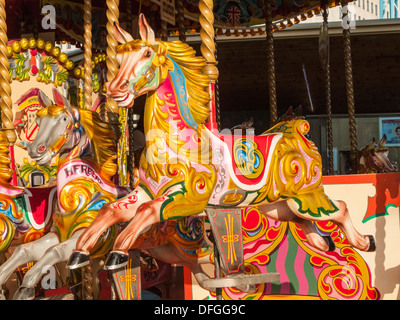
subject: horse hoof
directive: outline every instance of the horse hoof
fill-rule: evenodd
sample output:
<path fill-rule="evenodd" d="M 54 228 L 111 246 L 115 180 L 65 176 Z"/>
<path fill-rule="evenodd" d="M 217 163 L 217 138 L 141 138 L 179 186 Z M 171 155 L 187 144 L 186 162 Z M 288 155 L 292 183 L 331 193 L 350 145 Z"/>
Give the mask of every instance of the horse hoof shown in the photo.
<path fill-rule="evenodd" d="M 13 300 L 33 300 L 35 296 L 35 292 L 34 288 L 26 287 L 19 287 L 17 291 L 15 293 L 13 297 Z"/>
<path fill-rule="evenodd" d="M 119 252 L 114 251 L 110 253 L 105 263 L 104 269 L 109 270 L 113 270 L 124 267 L 126 265 L 127 265 L 129 259 L 129 255 Z"/>
<path fill-rule="evenodd" d="M 82 267 L 89 264 L 90 260 L 90 255 L 88 254 L 77 251 L 73 252 L 69 259 L 67 264 L 67 268 L 72 270 L 73 269 L 81 268 Z"/>
<path fill-rule="evenodd" d="M 368 235 L 369 238 L 369 242 L 370 244 L 368 249 L 367 252 L 372 252 L 376 251 L 376 245 L 374 237 L 372 235 Z"/>
<path fill-rule="evenodd" d="M 335 244 L 333 240 L 330 236 L 323 236 L 324 241 L 325 241 L 328 246 L 328 248 L 327 252 L 331 252 L 335 250 Z"/>
<path fill-rule="evenodd" d="M 3 300 L 7 300 L 6 295 L 6 294 L 5 290 L 0 290 L 0 301 Z"/>

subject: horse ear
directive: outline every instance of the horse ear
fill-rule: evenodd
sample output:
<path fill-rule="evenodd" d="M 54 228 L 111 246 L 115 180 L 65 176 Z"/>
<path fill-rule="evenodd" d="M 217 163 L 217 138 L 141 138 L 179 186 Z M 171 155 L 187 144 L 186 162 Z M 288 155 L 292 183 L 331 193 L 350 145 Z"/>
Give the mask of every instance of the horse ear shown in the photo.
<path fill-rule="evenodd" d="M 119 42 L 123 44 L 134 40 L 133 38 L 128 32 L 121 28 L 121 26 L 116 22 L 114 22 L 114 26 L 113 31 L 115 39 Z"/>
<path fill-rule="evenodd" d="M 146 42 L 151 45 L 155 45 L 156 44 L 154 31 L 152 29 L 145 18 L 144 14 L 140 14 L 139 19 L 139 32 L 142 40 Z"/>
<path fill-rule="evenodd" d="M 369 149 L 373 149 L 375 146 L 376 140 L 374 136 L 368 146 Z"/>
<path fill-rule="evenodd" d="M 46 94 L 40 90 L 38 91 L 38 95 L 39 103 L 44 107 L 48 107 L 53 104 L 51 100 L 46 96 Z"/>
<path fill-rule="evenodd" d="M 386 144 L 387 140 L 386 134 L 385 133 L 379 142 L 378 145 L 382 147 L 383 146 Z"/>
<path fill-rule="evenodd" d="M 73 111 L 71 106 L 69 102 L 66 97 L 65 97 L 55 88 L 53 88 L 53 97 L 56 104 L 60 106 L 64 106 L 72 115 L 73 113 Z"/>

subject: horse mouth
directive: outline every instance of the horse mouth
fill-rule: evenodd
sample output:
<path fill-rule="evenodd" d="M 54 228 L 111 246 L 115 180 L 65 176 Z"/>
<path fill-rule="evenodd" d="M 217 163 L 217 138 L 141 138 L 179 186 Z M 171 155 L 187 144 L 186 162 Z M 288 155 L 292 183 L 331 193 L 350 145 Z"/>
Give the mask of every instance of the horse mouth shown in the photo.
<path fill-rule="evenodd" d="M 50 165 L 52 158 L 50 154 L 51 153 L 46 153 L 41 156 L 39 156 L 35 157 L 31 155 L 29 156 L 33 159 L 32 160 L 36 161 L 37 164 L 43 166 Z"/>
<path fill-rule="evenodd" d="M 131 95 L 129 92 L 125 94 L 127 95 L 117 97 L 113 97 L 114 101 L 116 101 L 116 102 L 119 107 L 123 107 L 127 108 L 132 106 L 135 97 L 132 93 Z"/>

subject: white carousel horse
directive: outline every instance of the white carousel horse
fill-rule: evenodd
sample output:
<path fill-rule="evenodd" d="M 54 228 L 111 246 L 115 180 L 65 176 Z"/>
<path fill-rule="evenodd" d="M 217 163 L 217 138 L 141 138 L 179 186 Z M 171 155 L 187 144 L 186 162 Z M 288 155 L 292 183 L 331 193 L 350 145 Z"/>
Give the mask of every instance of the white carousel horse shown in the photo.
<path fill-rule="evenodd" d="M 38 112 L 39 131 L 35 139 L 28 147 L 29 156 L 42 166 L 48 164 L 54 156 L 59 155 L 57 179 L 57 205 L 53 217 L 54 224 L 49 232 L 38 240 L 19 245 L 12 255 L 0 268 L 0 285 L 4 284 L 17 267 L 27 262 L 37 262 L 25 275 L 22 284 L 15 294 L 13 299 L 34 299 L 34 288 L 43 274 L 47 273 L 48 267 L 67 260 L 75 247 L 76 241 L 86 227 L 92 222 L 101 206 L 105 203 L 113 201 L 120 196 L 126 194 L 128 190 L 116 187 L 110 180 L 117 170 L 114 135 L 108 124 L 103 123 L 95 112 L 81 109 L 72 108 L 69 103 L 57 90 L 53 89 L 54 99 L 57 105 L 52 103 L 45 95 L 39 94 L 41 104 L 47 107 Z M 116 232 L 116 227 L 108 230 L 94 249 L 93 254 L 103 256 L 112 242 L 112 238 Z"/>

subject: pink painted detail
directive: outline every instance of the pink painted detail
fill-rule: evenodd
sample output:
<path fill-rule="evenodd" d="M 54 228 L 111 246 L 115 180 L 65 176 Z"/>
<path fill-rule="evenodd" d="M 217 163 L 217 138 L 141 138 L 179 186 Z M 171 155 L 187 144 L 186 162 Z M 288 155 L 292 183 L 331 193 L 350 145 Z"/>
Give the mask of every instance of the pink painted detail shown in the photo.
<path fill-rule="evenodd" d="M 180 141 L 185 141 L 183 148 L 188 149 L 195 149 L 199 147 L 200 140 L 197 135 L 197 132 L 187 125 L 182 116 L 179 108 L 177 104 L 176 95 L 174 91 L 170 76 L 166 80 L 157 90 L 157 95 L 166 102 L 160 109 L 170 116 L 164 121 L 168 122 L 172 131 L 171 133 L 178 135 Z"/>
<path fill-rule="evenodd" d="M 322 179 L 322 174 L 318 165 L 314 165 L 314 167 L 311 166 L 313 159 L 309 156 L 307 154 L 302 148 L 300 143 L 298 141 L 298 146 L 300 151 L 303 158 L 306 162 L 307 168 L 307 180 L 312 173 L 313 175 L 311 181 L 307 184 L 306 184 L 302 187 L 305 188 L 311 185 L 313 185 L 320 179 Z"/>
<path fill-rule="evenodd" d="M 152 177 L 147 178 L 144 170 L 140 168 L 139 171 L 139 178 L 146 186 L 150 188 L 153 193 L 153 194 L 157 195 L 158 193 L 162 188 L 165 184 L 172 180 L 171 178 L 165 176 L 161 177 L 160 181 L 158 183 L 151 178 Z"/>
<path fill-rule="evenodd" d="M 24 194 L 25 192 L 23 188 L 20 188 L 12 185 L 8 183 L 1 183 L 0 181 L 0 194 L 5 195 L 11 197 L 13 197 Z"/>
<path fill-rule="evenodd" d="M 227 189 L 229 180 L 230 179 L 240 188 L 250 192 L 259 190 L 266 182 L 271 165 L 273 150 L 275 149 L 277 142 L 281 139 L 282 135 L 281 133 L 276 133 L 268 135 L 264 135 L 251 137 L 257 144 L 259 149 L 264 157 L 265 164 L 263 172 L 255 179 L 250 179 L 240 174 L 240 173 L 233 159 L 232 150 L 234 140 L 240 136 L 222 135 L 217 133 L 213 134 L 207 130 L 210 138 L 210 142 L 213 154 L 213 163 L 217 168 L 217 185 L 213 192 L 209 202 L 211 204 L 219 204 L 219 199 Z"/>
<path fill-rule="evenodd" d="M 290 293 L 290 281 L 285 271 L 286 267 L 285 266 L 286 257 L 288 253 L 289 246 L 287 237 L 285 236 L 279 246 L 276 265 L 277 272 L 281 274 L 280 275 L 281 290 L 280 294 L 284 295 Z"/>
<path fill-rule="evenodd" d="M 80 159 L 76 159 L 69 162 L 64 165 L 58 169 L 57 182 L 57 190 L 58 198 L 63 187 L 71 181 L 80 178 L 86 178 L 98 184 L 103 190 L 111 193 L 115 195 L 126 194 L 126 191 L 119 188 L 110 182 L 104 180 L 101 176 L 97 174 L 95 170 L 89 163 L 84 161 Z"/>
<path fill-rule="evenodd" d="M 304 265 L 307 255 L 307 253 L 303 250 L 298 249 L 297 254 L 295 259 L 295 263 L 296 275 L 300 285 L 297 294 L 300 295 L 307 295 L 309 290 L 309 286 L 308 281 L 305 274 Z"/>
<path fill-rule="evenodd" d="M 129 206 L 136 204 L 138 200 L 138 196 L 137 195 L 138 191 L 136 190 L 135 189 L 134 193 L 127 198 L 121 201 L 118 201 L 110 205 L 111 208 L 116 209 L 120 209 L 120 210 L 124 209 L 128 209 Z"/>
<path fill-rule="evenodd" d="M 38 148 L 38 151 L 41 152 L 45 151 L 46 147 L 44 145 L 40 145 Z"/>

